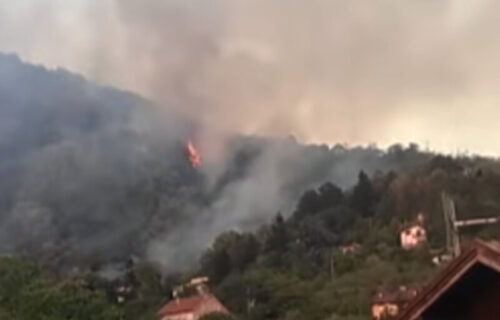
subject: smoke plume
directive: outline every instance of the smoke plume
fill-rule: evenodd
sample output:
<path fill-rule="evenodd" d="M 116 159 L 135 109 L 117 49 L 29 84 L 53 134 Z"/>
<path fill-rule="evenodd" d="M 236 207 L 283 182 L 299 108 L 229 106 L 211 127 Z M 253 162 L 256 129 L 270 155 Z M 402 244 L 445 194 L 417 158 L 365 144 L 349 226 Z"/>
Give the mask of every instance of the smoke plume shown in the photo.
<path fill-rule="evenodd" d="M 19 52 L 28 59 L 81 72 L 98 81 L 138 92 L 161 103 L 194 117 L 209 126 L 242 133 L 293 135 L 304 141 L 346 142 L 353 144 L 376 142 L 384 146 L 399 141 L 414 141 L 442 151 L 455 152 L 457 148 L 492 154 L 500 151 L 490 138 L 496 126 L 499 96 L 495 86 L 500 67 L 496 58 L 500 52 L 500 42 L 496 34 L 500 18 L 498 2 L 491 0 L 471 1 L 455 0 L 421 1 L 314 1 L 294 0 L 254 1 L 150 0 L 144 1 L 122 0 L 55 2 L 40 3 L 34 0 L 0 6 L 0 49 Z"/>
<path fill-rule="evenodd" d="M 31 69 L 16 59 L 3 57 L 0 63 L 0 161 L 2 225 L 0 237 L 4 246 L 54 250 L 65 254 L 60 259 L 118 256 L 138 251 L 172 269 L 192 262 L 217 234 L 225 230 L 254 228 L 280 211 L 289 213 L 299 192 L 329 180 L 345 188 L 352 185 L 359 170 L 401 169 L 402 164 L 375 148 L 347 150 L 341 147 L 315 146 L 304 147 L 292 139 L 236 138 L 234 134 L 284 136 L 292 135 L 302 141 L 359 144 L 415 141 L 446 152 L 465 147 L 477 152 L 498 154 L 496 122 L 500 97 L 495 85 L 500 69 L 500 42 L 496 34 L 500 21 L 499 4 L 492 0 L 474 2 L 458 0 L 419 1 L 225 0 L 156 0 L 46 1 L 29 0 L 0 5 L 0 50 L 19 53 L 25 60 L 44 64 L 53 70 Z M 192 168 L 186 159 L 184 143 L 192 138 L 205 160 L 201 169 Z M 149 100 L 124 92 L 98 86 L 56 68 L 61 66 L 80 73 L 96 82 L 137 92 Z"/>

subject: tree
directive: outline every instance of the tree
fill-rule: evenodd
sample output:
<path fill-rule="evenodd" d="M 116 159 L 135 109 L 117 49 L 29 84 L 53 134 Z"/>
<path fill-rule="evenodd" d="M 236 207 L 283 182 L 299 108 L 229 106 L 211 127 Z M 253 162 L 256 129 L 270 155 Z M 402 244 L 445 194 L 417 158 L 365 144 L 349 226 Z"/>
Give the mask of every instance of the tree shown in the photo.
<path fill-rule="evenodd" d="M 286 250 L 288 242 L 288 234 L 287 227 L 281 213 L 278 213 L 275 219 L 273 224 L 271 226 L 270 233 L 265 244 L 265 251 L 271 251 L 279 253 L 284 253 Z"/>
<path fill-rule="evenodd" d="M 156 266 L 146 263 L 141 263 L 134 267 L 134 272 L 137 279 L 138 286 L 137 291 L 137 298 L 127 302 L 124 307 L 125 313 L 128 319 L 140 320 L 144 319 L 145 320 L 154 319 L 156 316 L 157 308 L 161 303 L 164 298 L 165 293 L 162 285 L 161 276 L 154 267 Z"/>
<path fill-rule="evenodd" d="M 213 249 L 208 250 L 202 257 L 201 260 L 201 272 L 205 274 L 210 278 L 211 282 L 215 285 L 222 281 L 231 271 L 231 261 L 226 248 L 218 249 Z"/>
<path fill-rule="evenodd" d="M 226 249 L 230 258 L 232 268 L 241 272 L 251 263 L 255 260 L 258 254 L 259 250 L 259 244 L 253 234 L 245 234 L 241 235 L 239 233 L 234 242 Z"/>
<path fill-rule="evenodd" d="M 303 194 L 299 200 L 295 214 L 299 218 L 309 214 L 313 214 L 320 210 L 321 206 L 319 194 L 314 190 L 307 190 Z"/>
<path fill-rule="evenodd" d="M 243 234 L 233 231 L 223 233 L 217 237 L 211 249 L 206 252 L 201 261 L 203 273 L 206 273 L 210 276 L 214 276 L 213 281 L 217 281 L 221 280 L 229 273 L 233 270 L 239 271 L 243 271 L 247 265 L 254 261 L 258 254 L 259 248 L 259 244 L 254 235 L 249 233 Z"/>
<path fill-rule="evenodd" d="M 90 290 L 78 282 L 69 281 L 58 283 L 34 263 L 26 260 L 7 258 L 1 258 L 0 263 L 0 313 L 3 319 L 11 318 L 18 320 L 39 319 L 62 320 L 66 319 L 79 320 L 93 319 L 98 320 L 117 320 L 125 318 L 122 311 L 108 301 L 104 292 L 97 290 Z"/>
<path fill-rule="evenodd" d="M 375 210 L 376 202 L 376 194 L 370 179 L 364 171 L 361 171 L 358 176 L 358 181 L 356 185 L 353 190 L 351 198 L 351 203 L 352 207 L 359 211 L 364 217 L 368 217 L 373 216 Z"/>
<path fill-rule="evenodd" d="M 341 204 L 343 201 L 344 196 L 341 188 L 330 182 L 328 182 L 319 187 L 319 200 L 321 204 L 321 209 L 329 208 L 330 207 Z"/>
<path fill-rule="evenodd" d="M 287 229 L 287 226 L 283 218 L 279 212 L 270 228 L 268 228 L 264 242 L 263 249 L 265 259 L 267 266 L 279 268 L 284 266 L 285 262 L 285 257 L 288 250 L 289 233 Z"/>

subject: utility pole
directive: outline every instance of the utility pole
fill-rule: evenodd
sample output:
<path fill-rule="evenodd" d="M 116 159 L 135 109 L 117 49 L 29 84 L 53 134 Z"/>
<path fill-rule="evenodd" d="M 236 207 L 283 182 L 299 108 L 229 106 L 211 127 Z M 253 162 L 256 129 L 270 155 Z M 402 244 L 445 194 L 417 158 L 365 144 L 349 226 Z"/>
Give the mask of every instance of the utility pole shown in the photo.
<path fill-rule="evenodd" d="M 334 252 L 335 251 L 331 250 L 330 255 L 330 273 L 331 281 L 335 280 L 334 279 L 335 274 L 334 261 Z"/>
<path fill-rule="evenodd" d="M 459 228 L 467 227 L 471 226 L 493 224 L 500 223 L 500 218 L 496 217 L 483 218 L 479 218 L 466 220 L 457 220 L 455 203 L 451 196 L 444 192 L 442 192 L 441 196 L 444 216 L 446 232 L 446 248 L 447 252 L 451 254 L 453 258 L 457 257 L 461 252 Z"/>
<path fill-rule="evenodd" d="M 460 245 L 459 234 L 458 229 L 455 223 L 456 221 L 456 213 L 455 204 L 453 200 L 447 193 L 443 192 L 441 196 L 442 200 L 443 209 L 446 231 L 446 248 L 448 253 L 452 255 L 452 257 L 457 257 L 460 253 Z"/>

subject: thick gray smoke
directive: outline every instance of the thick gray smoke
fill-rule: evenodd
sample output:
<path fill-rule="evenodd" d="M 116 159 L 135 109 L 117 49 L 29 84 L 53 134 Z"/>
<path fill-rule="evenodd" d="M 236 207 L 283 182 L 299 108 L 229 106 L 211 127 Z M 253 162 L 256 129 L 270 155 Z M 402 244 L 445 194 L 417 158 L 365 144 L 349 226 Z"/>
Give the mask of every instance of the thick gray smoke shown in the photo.
<path fill-rule="evenodd" d="M 371 174 L 378 170 L 385 172 L 392 170 L 397 172 L 422 165 L 429 157 L 424 153 L 418 153 L 416 148 L 409 158 L 401 157 L 401 149 L 397 145 L 387 153 L 373 147 L 347 149 L 340 145 L 330 148 L 326 146 L 311 145 L 307 146 L 299 144 L 293 139 L 277 139 L 241 138 L 228 143 L 228 155 L 238 158 L 238 151 L 244 151 L 250 160 L 247 166 L 242 162 L 236 164 L 242 172 L 233 176 L 217 193 L 217 197 L 207 206 L 194 208 L 189 220 L 185 220 L 173 229 L 152 241 L 148 251 L 148 258 L 168 268 L 186 265 L 193 261 L 193 253 L 201 252 L 210 246 L 215 236 L 230 230 L 243 231 L 254 230 L 265 222 L 269 222 L 279 213 L 288 216 L 292 213 L 301 194 L 307 189 L 315 189 L 325 182 L 332 182 L 348 191 L 356 182 L 358 174 L 362 169 Z M 226 160 L 225 174 L 234 170 L 235 163 Z"/>
<path fill-rule="evenodd" d="M 152 103 L 129 94 L 91 85 L 64 72 L 29 71 L 11 59 L 1 65 L 0 166 L 3 245 L 30 247 L 43 243 L 48 251 L 64 252 L 64 257 L 124 255 L 133 250 L 146 251 L 149 258 L 162 263 L 168 269 L 190 262 L 223 230 L 252 228 L 282 211 L 288 215 L 297 195 L 304 189 L 330 180 L 344 187 L 352 185 L 359 170 L 394 169 L 401 165 L 375 149 L 344 150 L 318 146 L 305 148 L 291 140 L 235 139 L 233 133 L 293 135 L 301 140 L 356 143 L 408 141 L 430 141 L 432 146 L 448 151 L 458 147 L 470 147 L 480 152 L 498 153 L 496 122 L 500 97 L 494 83 L 500 71 L 500 45 L 497 34 L 500 9 L 495 1 L 429 1 L 213 0 L 154 0 L 48 1 L 29 0 L 0 5 L 0 50 L 19 52 L 25 58 L 52 66 L 65 66 L 99 82 L 139 92 L 163 107 L 161 112 Z M 182 141 L 193 138 L 205 162 L 200 172 L 193 171 L 186 162 Z M 254 150 L 240 160 L 240 151 Z"/>
<path fill-rule="evenodd" d="M 19 250 L 38 256 L 48 263 L 60 266 L 89 265 L 124 259 L 131 255 L 137 255 L 158 263 L 168 272 L 193 263 L 219 233 L 232 229 L 251 230 L 268 221 L 280 210 L 285 216 L 290 214 L 301 192 L 329 181 L 345 188 L 352 186 L 360 169 L 370 172 L 377 170 L 401 169 L 410 159 L 393 161 L 392 156 L 373 148 L 346 149 L 340 146 L 335 147 L 302 145 L 293 139 L 248 137 L 221 133 L 129 93 L 97 86 L 63 70 L 53 71 L 25 64 L 15 57 L 0 54 L 0 129 L 3 133 L 0 142 L 0 238 L 3 251 Z M 192 139 L 200 148 L 203 164 L 200 170 L 192 168 L 186 153 L 185 143 Z M 111 267 L 102 269 L 103 274 L 110 274 Z"/>
<path fill-rule="evenodd" d="M 0 176 L 0 236 L 3 250 L 25 250 L 30 253 L 41 254 L 49 259 L 56 254 L 55 263 L 64 262 L 78 264 L 78 259 L 90 261 L 125 255 L 144 245 L 151 217 L 155 212 L 155 192 L 168 192 L 167 187 L 175 188 L 175 177 L 166 176 L 173 171 L 181 176 L 187 165 L 182 144 L 196 128 L 196 124 L 172 112 L 155 108 L 151 103 L 132 94 L 94 85 L 77 76 L 61 70 L 53 71 L 24 64 L 15 57 L 0 54 Z M 161 185 L 150 191 L 154 183 Z M 167 182 L 152 181 L 160 178 Z"/>
<path fill-rule="evenodd" d="M 26 0 L 0 5 L 0 49 L 18 52 L 31 60 L 50 65 L 62 65 L 105 83 L 130 89 L 197 118 L 211 127 L 246 133 L 294 135 L 301 140 L 358 144 L 376 142 L 382 145 L 403 141 L 429 142 L 432 148 L 448 152 L 468 148 L 476 152 L 495 154 L 500 152 L 493 139 L 483 139 L 496 130 L 499 96 L 495 85 L 500 69 L 497 57 L 500 53 L 500 41 L 496 34 L 500 19 L 499 2 L 494 0 L 383 1 L 263 0 L 152 0 L 46 1 Z"/>

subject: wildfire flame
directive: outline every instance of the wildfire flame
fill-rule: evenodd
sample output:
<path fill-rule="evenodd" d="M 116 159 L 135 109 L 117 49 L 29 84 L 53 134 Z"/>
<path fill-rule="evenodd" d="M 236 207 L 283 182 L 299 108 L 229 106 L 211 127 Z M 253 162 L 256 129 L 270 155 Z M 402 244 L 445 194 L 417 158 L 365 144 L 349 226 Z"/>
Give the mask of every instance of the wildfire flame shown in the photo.
<path fill-rule="evenodd" d="M 188 153 L 189 159 L 193 167 L 193 168 L 198 169 L 200 168 L 202 163 L 200 154 L 199 153 L 192 142 L 193 141 L 188 141 L 186 148 Z"/>

